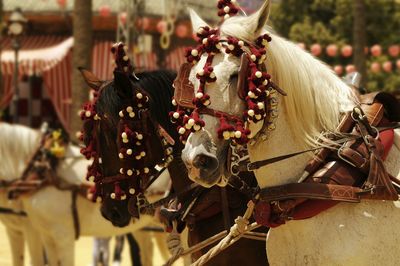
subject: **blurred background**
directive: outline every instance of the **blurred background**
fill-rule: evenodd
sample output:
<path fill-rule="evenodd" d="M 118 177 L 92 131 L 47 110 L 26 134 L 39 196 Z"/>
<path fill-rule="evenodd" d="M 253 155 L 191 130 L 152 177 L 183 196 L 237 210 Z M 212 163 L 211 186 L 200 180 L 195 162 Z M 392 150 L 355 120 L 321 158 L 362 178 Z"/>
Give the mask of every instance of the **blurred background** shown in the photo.
<path fill-rule="evenodd" d="M 191 25 L 188 16 L 187 7 L 191 7 L 210 23 L 216 23 L 218 19 L 215 6 L 217 1 L 175 0 L 62 0 L 0 0 L 1 42 L 0 116 L 2 120 L 37 127 L 44 121 L 49 122 L 51 126 L 62 127 L 72 134 L 80 128 L 80 120 L 75 118 L 80 106 L 88 97 L 86 87 L 77 70 L 79 66 L 89 68 L 101 79 L 111 79 L 112 69 L 110 46 L 113 42 L 120 41 L 126 42 L 130 48 L 130 55 L 137 71 L 161 68 L 177 69 L 184 61 L 184 48 L 193 44 Z M 368 91 L 383 90 L 397 93 L 400 88 L 400 0 L 274 0 L 269 24 L 280 34 L 290 39 L 330 65 L 338 75 L 342 76 L 353 71 L 360 71 L 363 77 L 362 84 Z M 237 0 L 247 14 L 254 12 L 264 0 Z"/>
<path fill-rule="evenodd" d="M 90 68 L 101 79 L 111 79 L 113 69 L 110 48 L 113 43 L 121 41 L 126 43 L 136 72 L 165 68 L 177 70 L 184 61 L 184 48 L 195 44 L 186 7 L 191 7 L 211 24 L 219 22 L 216 6 L 217 0 L 22 0 L 0 0 L 0 120 L 38 128 L 45 121 L 52 127 L 65 129 L 73 139 L 82 126 L 77 114 L 83 104 L 89 97 L 89 91 L 76 67 Z M 277 33 L 291 40 L 328 64 L 340 77 L 358 70 L 362 75 L 361 86 L 367 91 L 382 90 L 392 92 L 400 97 L 400 0 L 274 0 L 269 23 Z M 91 259 L 91 240 L 83 238 L 78 243 L 77 265 L 87 265 Z M 9 249 L 4 235 L 4 227 L 0 226 L 0 265 L 10 265 Z M 236 0 L 247 14 L 251 14 L 262 4 L 264 0 Z"/>

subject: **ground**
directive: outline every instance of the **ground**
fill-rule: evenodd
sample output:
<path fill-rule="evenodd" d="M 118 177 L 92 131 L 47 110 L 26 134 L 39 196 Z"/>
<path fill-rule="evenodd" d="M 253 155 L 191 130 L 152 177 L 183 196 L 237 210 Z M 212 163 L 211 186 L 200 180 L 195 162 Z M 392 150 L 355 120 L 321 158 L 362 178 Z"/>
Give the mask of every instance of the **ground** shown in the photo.
<path fill-rule="evenodd" d="M 81 237 L 77 242 L 75 246 L 75 250 L 76 254 L 75 259 L 75 264 L 78 266 L 87 266 L 91 265 L 92 259 L 92 253 L 93 237 Z M 12 266 L 10 248 L 4 226 L 0 222 L 0 266 Z M 122 266 L 131 266 L 130 258 L 128 249 L 124 248 L 122 256 Z M 163 265 L 163 260 L 160 253 L 156 247 L 154 254 L 154 260 L 153 265 Z M 29 264 L 29 253 L 28 258 L 25 263 L 26 266 L 30 265 Z M 114 248 L 114 241 L 113 239 L 110 246 Z M 181 262 L 177 264 L 182 265 Z M 127 245 L 127 241 L 125 244 Z"/>

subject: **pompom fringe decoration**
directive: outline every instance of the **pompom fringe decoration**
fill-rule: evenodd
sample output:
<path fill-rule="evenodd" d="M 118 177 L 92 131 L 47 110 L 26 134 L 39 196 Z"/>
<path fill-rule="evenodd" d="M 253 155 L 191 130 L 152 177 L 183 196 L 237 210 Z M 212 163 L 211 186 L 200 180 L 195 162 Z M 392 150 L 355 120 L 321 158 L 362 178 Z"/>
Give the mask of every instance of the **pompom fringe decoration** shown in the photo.
<path fill-rule="evenodd" d="M 244 121 L 256 123 L 265 120 L 268 115 L 273 113 L 270 109 L 270 95 L 273 90 L 270 80 L 270 76 L 262 67 L 267 57 L 267 47 L 272 38 L 267 34 L 263 34 L 256 39 L 255 44 L 247 43 L 234 37 L 220 38 L 218 28 L 213 29 L 207 26 L 200 28 L 196 34 L 199 44 L 196 48 L 188 48 L 185 53 L 186 58 L 188 62 L 194 64 L 198 62 L 203 54 L 207 53 L 207 59 L 203 68 L 196 73 L 196 77 L 199 81 L 199 86 L 192 101 L 196 108 L 189 113 L 178 106 L 176 112 L 170 112 L 171 121 L 178 125 L 177 129 L 180 135 L 181 141 L 185 142 L 190 133 L 200 130 L 204 127 L 204 121 L 200 118 L 199 114 L 202 110 L 207 109 L 211 102 L 210 96 L 205 91 L 207 85 L 217 80 L 212 63 L 215 54 L 220 53 L 224 47 L 226 53 L 239 58 L 244 52 L 249 60 L 247 82 L 248 83 L 245 100 L 247 108 L 243 114 L 243 121 L 238 121 L 231 116 L 222 112 L 217 112 L 220 120 L 220 125 L 217 130 L 218 138 L 226 140 L 232 140 L 235 144 L 245 145 L 249 140 L 250 131 L 245 126 Z M 219 15 L 225 18 L 236 14 L 238 9 L 231 0 L 220 0 L 218 3 Z"/>
<path fill-rule="evenodd" d="M 150 119 L 147 119 L 149 109 L 149 97 L 143 90 L 136 88 L 132 88 L 133 93 L 132 98 L 123 99 L 122 108 L 118 113 L 119 121 L 117 128 L 118 132 L 117 146 L 121 169 L 120 167 L 119 175 L 111 177 L 106 180 L 102 173 L 100 165 L 102 162 L 99 156 L 99 139 L 97 135 L 98 124 L 102 119 L 96 112 L 96 106 L 99 95 L 97 91 L 92 101 L 84 105 L 82 110 L 79 114 L 84 123 L 80 138 L 84 143 L 86 147 L 81 149 L 81 153 L 88 159 L 93 158 L 93 164 L 88 167 L 87 180 L 95 183 L 95 187 L 89 192 L 88 197 L 93 201 L 100 201 L 107 195 L 113 199 L 118 200 L 125 200 L 129 197 L 135 197 L 141 193 L 141 178 L 148 178 L 156 172 L 155 165 L 146 165 L 146 149 L 149 145 L 150 137 L 149 132 L 144 132 Z M 127 47 L 122 43 L 118 43 L 112 46 L 111 51 L 114 56 L 115 64 L 115 70 L 125 75 L 129 78 L 133 78 L 133 67 L 127 54 Z M 161 141 L 164 152 L 164 158 L 159 165 L 166 166 L 173 160 L 173 149 L 164 137 Z M 181 122 L 183 118 L 178 116 L 176 120 Z M 112 187 L 106 189 L 107 185 Z M 125 192 L 122 188 L 126 188 Z"/>

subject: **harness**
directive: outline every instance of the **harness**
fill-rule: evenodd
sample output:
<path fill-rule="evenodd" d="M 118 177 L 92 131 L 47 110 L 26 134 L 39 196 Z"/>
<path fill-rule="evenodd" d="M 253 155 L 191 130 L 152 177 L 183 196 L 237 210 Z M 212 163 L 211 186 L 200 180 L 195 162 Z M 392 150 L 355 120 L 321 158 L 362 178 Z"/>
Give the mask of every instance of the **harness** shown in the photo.
<path fill-rule="evenodd" d="M 85 184 L 77 185 L 62 183 L 53 168 L 56 168 L 59 159 L 53 160 L 49 157 L 49 151 L 44 147 L 46 139 L 48 139 L 51 134 L 43 134 L 37 146 L 32 154 L 28 159 L 24 170 L 19 178 L 9 181 L 4 181 L 0 182 L 0 189 L 4 189 L 7 193 L 8 198 L 12 200 L 24 195 L 32 194 L 47 186 L 53 186 L 60 190 L 64 191 L 66 190 L 71 191 L 71 196 L 72 202 L 71 209 L 73 220 L 76 239 L 79 239 L 80 231 L 79 219 L 77 210 L 76 201 L 78 194 L 86 198 L 86 193 L 90 186 Z M 7 214 L 11 214 L 23 216 L 27 216 L 26 212 L 17 212 L 11 209 L 5 208 L 0 208 L 0 213 Z"/>
<path fill-rule="evenodd" d="M 177 131 L 182 135 L 181 140 L 185 140 L 189 134 L 200 130 L 205 125 L 199 115 L 209 115 L 220 119 L 220 126 L 217 130 L 218 138 L 231 141 L 227 167 L 234 176 L 241 171 L 253 171 L 266 165 L 310 151 L 309 150 L 255 162 L 249 163 L 246 155 L 238 155 L 250 138 L 250 132 L 245 125 L 245 121 L 255 123 L 263 121 L 263 127 L 260 132 L 265 131 L 266 125 L 269 130 L 274 130 L 274 124 L 268 119 L 277 117 L 277 108 L 270 108 L 277 105 L 277 98 L 270 95 L 277 92 L 283 95 L 287 94 L 271 81 L 268 73 L 261 68 L 266 57 L 265 51 L 266 45 L 272 39 L 267 35 L 262 35 L 252 45 L 231 37 L 219 38 L 219 30 L 203 26 L 197 33 L 200 45 L 194 49 L 188 50 L 186 55 L 188 63 L 181 66 L 177 79 L 174 84 L 176 90 L 173 102 L 177 107 L 177 111 L 170 114 L 172 121 L 178 123 Z M 328 137 L 341 145 L 335 153 L 323 143 L 314 150 L 319 150 L 315 158 L 307 166 L 298 183 L 263 189 L 259 193 L 260 201 L 271 204 L 271 212 L 285 220 L 291 217 L 290 212 L 299 204 L 307 200 L 325 200 L 337 202 L 358 202 L 362 199 L 373 199 L 398 200 L 398 195 L 391 180 L 396 184 L 396 180 L 388 175 L 382 161 L 384 148 L 380 138 L 379 127 L 386 126 L 394 128 L 388 121 L 400 121 L 399 106 L 393 98 L 384 93 L 375 94 L 370 96 L 365 96 L 360 100 L 363 104 L 344 116 L 337 130 L 347 138 L 339 139 L 333 135 Z M 211 99 L 205 92 L 206 84 L 215 82 L 216 78 L 211 65 L 214 55 L 220 52 L 223 47 L 227 53 L 241 58 L 238 76 L 237 91 L 238 95 L 247 105 L 247 109 L 242 117 L 215 110 L 209 107 Z M 207 53 L 207 59 L 204 67 L 195 75 L 200 83 L 198 90 L 194 94 L 194 87 L 189 80 L 189 75 L 193 64 L 199 61 L 202 53 Z M 259 219 L 260 224 L 272 226 L 263 219 Z M 384 118 L 385 106 L 388 117 Z"/>

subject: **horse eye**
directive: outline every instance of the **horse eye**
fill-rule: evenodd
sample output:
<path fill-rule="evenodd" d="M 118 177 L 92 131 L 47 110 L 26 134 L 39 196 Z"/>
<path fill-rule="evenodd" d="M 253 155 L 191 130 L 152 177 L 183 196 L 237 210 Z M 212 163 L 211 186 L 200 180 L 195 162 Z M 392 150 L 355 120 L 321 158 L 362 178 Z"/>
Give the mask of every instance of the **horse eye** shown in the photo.
<path fill-rule="evenodd" d="M 237 79 L 238 77 L 238 73 L 235 73 L 231 74 L 231 75 L 229 79 L 232 81 L 233 79 Z"/>

